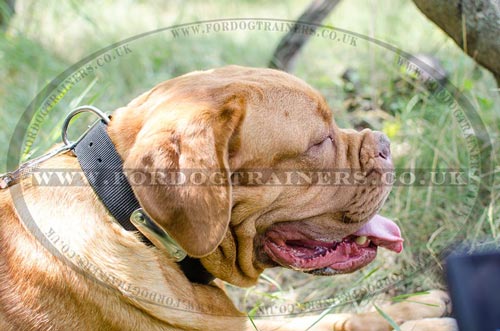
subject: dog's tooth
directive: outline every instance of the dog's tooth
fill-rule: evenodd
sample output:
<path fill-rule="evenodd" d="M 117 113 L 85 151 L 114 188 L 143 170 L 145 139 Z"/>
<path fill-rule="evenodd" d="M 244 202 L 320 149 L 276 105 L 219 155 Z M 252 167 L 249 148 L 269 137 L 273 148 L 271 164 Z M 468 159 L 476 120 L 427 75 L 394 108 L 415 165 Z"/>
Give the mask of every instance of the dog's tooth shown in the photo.
<path fill-rule="evenodd" d="M 367 242 L 368 238 L 365 236 L 360 236 L 356 238 L 355 241 L 358 245 L 363 245 Z"/>

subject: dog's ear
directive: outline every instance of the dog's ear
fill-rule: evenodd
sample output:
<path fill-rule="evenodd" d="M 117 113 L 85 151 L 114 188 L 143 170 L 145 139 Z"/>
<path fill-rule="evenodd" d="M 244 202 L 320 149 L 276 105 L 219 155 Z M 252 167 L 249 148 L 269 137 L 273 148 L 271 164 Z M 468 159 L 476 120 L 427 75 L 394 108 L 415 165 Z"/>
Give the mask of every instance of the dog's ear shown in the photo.
<path fill-rule="evenodd" d="M 191 257 L 201 257 L 209 254 L 218 246 L 224 237 L 229 225 L 231 208 L 231 191 L 230 176 L 228 164 L 230 149 L 234 149 L 239 139 L 239 128 L 244 118 L 246 105 L 245 98 L 232 95 L 228 97 L 218 97 L 219 101 L 202 98 L 202 100 L 179 100 L 165 102 L 152 112 L 144 122 L 125 161 L 124 166 L 135 193 L 142 207 L 163 229 L 167 231 Z M 138 185 L 132 176 L 142 179 Z"/>

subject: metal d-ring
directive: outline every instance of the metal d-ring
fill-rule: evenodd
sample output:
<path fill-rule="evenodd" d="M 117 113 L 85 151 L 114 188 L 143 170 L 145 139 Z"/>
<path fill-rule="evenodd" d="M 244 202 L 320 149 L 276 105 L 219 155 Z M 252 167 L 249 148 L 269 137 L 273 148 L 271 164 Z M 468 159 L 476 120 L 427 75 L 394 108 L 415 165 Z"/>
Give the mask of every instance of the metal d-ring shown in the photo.
<path fill-rule="evenodd" d="M 24 173 L 28 173 L 32 168 L 36 167 L 40 163 L 57 155 L 73 149 L 76 144 L 80 141 L 85 134 L 83 134 L 76 142 L 70 142 L 67 136 L 67 129 L 72 118 L 76 115 L 83 112 L 91 112 L 97 115 L 107 124 L 111 121 L 107 115 L 96 107 L 86 105 L 77 108 L 70 112 L 65 119 L 62 129 L 62 138 L 64 145 L 52 150 L 45 154 L 27 161 L 23 163 L 15 170 L 4 174 L 0 174 L 0 189 L 5 189 L 15 184 L 22 178 Z"/>
<path fill-rule="evenodd" d="M 68 138 L 67 132 L 69 124 L 72 118 L 77 115 L 84 112 L 90 112 L 96 114 L 102 120 L 107 124 L 109 124 L 110 120 L 108 116 L 104 112 L 97 108 L 93 106 L 88 105 L 84 105 L 76 108 L 69 113 L 65 119 L 62 128 L 62 140 L 66 146 L 72 146 L 79 141 L 74 142 L 70 142 Z"/>

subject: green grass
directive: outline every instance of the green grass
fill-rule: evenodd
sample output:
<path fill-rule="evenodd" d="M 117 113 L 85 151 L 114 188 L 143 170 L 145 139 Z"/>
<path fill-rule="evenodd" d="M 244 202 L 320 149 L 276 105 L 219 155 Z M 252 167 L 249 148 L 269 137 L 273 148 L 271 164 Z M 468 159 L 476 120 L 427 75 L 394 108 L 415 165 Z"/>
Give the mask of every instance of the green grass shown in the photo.
<path fill-rule="evenodd" d="M 19 9 L 7 33 L 0 36 L 0 110 L 2 121 L 0 136 L 0 171 L 6 171 L 7 150 L 13 131 L 25 109 L 41 89 L 65 69 L 80 59 L 112 43 L 145 31 L 192 21 L 232 17 L 272 17 L 294 19 L 309 2 L 296 0 L 287 3 L 241 2 L 220 1 L 217 5 L 195 0 L 185 6 L 180 2 L 127 1 L 118 3 L 110 1 L 62 2 L 48 0 L 34 3 L 19 1 Z M 294 73 L 320 90 L 326 96 L 340 127 L 368 126 L 386 132 L 392 140 L 395 163 L 398 168 L 470 169 L 470 157 L 460 126 L 447 106 L 437 100 L 416 80 L 403 72 L 395 62 L 395 53 L 361 40 L 353 47 L 313 37 L 299 57 Z M 498 174 L 500 167 L 495 166 L 495 181 L 486 188 L 492 195 L 480 197 L 484 206 L 467 224 L 460 212 L 466 211 L 467 187 L 398 186 L 394 188 L 383 210 L 383 214 L 392 217 L 401 226 L 406 242 L 405 252 L 398 256 L 381 251 L 378 260 L 362 271 L 332 278 L 321 278 L 282 269 L 269 270 L 256 287 L 244 290 L 228 287 L 238 306 L 250 312 L 258 306 L 285 303 L 298 303 L 338 297 L 383 281 L 387 277 L 401 274 L 400 270 L 410 270 L 395 289 L 376 288 L 382 292 L 395 295 L 422 291 L 442 285 L 440 253 L 443 248 L 456 241 L 455 236 L 461 232 L 478 248 L 489 245 L 498 245 L 500 229 L 500 185 Z M 59 125 L 64 114 L 77 104 L 91 103 L 108 112 L 123 105 L 135 96 L 159 82 L 186 72 L 234 63 L 251 66 L 266 66 L 282 34 L 275 32 L 244 31 L 209 34 L 175 40 L 167 30 L 130 44 L 131 53 L 105 66 L 78 82 L 52 111 L 42 128 L 33 150 L 35 156 L 58 140 Z M 420 14 L 410 1 L 384 0 L 342 1 L 325 23 L 385 41 L 409 53 L 428 53 L 438 57 L 449 74 L 451 83 L 468 98 L 481 117 L 493 144 L 493 158 L 497 161 L 500 120 L 498 90 L 491 75 L 462 53 L 453 42 Z M 351 310 L 364 309 L 367 300 L 377 291 L 372 287 L 369 292 L 337 308 Z M 355 71 L 359 84 L 355 92 L 340 77 L 349 68 Z M 423 271 L 418 268 L 425 264 L 429 268 Z M 346 112 L 347 103 L 353 107 Z"/>

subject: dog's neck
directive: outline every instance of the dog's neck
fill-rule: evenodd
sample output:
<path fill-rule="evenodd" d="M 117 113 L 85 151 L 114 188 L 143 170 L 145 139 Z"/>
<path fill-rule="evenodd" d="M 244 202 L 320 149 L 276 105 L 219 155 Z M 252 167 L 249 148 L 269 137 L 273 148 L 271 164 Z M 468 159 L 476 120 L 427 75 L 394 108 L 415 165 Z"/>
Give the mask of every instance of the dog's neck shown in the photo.
<path fill-rule="evenodd" d="M 241 261 L 241 256 L 238 255 L 242 248 L 237 248 L 238 243 L 237 239 L 233 236 L 232 232 L 228 231 L 224 239 L 214 252 L 205 257 L 202 257 L 200 260 L 204 267 L 215 277 L 239 287 L 249 287 L 256 284 L 260 275 L 265 270 L 262 268 L 256 267 L 252 261 Z M 244 247 L 251 250 L 253 250 L 253 247 Z"/>

